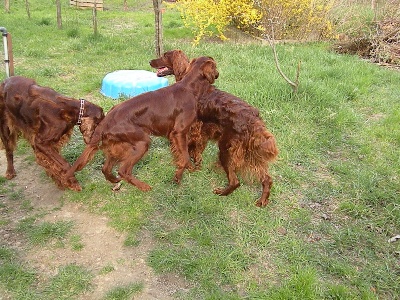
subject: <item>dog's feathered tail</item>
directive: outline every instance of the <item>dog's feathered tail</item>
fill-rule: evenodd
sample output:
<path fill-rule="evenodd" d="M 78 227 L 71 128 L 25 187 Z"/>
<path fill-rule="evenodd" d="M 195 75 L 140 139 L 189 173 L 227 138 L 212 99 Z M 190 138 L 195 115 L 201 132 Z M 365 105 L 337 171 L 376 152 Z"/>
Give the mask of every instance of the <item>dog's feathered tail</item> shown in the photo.
<path fill-rule="evenodd" d="M 262 121 L 258 120 L 254 126 L 254 130 L 251 135 L 249 140 L 243 144 L 238 141 L 238 145 L 232 148 L 237 149 L 234 157 L 238 163 L 238 167 L 237 171 L 242 175 L 244 179 L 250 182 L 254 180 L 261 180 L 268 172 L 268 164 L 276 159 L 279 152 L 274 135 L 268 131 Z"/>
<path fill-rule="evenodd" d="M 74 173 L 79 171 L 83 169 L 93 158 L 96 153 L 100 148 L 99 144 L 100 144 L 102 137 L 103 128 L 105 123 L 104 122 L 100 122 L 100 123 L 96 128 L 91 138 L 89 143 L 86 146 L 82 153 L 68 171 L 66 175 L 67 179 L 68 178 L 74 175 Z"/>

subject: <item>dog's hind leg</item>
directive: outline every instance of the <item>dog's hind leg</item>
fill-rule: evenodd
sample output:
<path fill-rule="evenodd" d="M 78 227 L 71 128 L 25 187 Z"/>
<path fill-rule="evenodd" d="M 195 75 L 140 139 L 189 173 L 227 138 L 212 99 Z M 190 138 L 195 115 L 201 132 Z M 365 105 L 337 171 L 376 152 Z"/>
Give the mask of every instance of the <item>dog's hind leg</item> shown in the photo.
<path fill-rule="evenodd" d="M 190 171 L 195 170 L 190 160 L 188 149 L 187 134 L 186 132 L 179 132 L 173 131 L 170 135 L 171 151 L 174 155 L 175 163 L 177 167 L 173 181 L 178 184 L 180 183 L 185 169 L 189 169 Z"/>
<path fill-rule="evenodd" d="M 126 147 L 121 147 L 125 149 L 124 159 L 120 162 L 120 166 L 118 172 L 119 175 L 126 181 L 131 184 L 135 186 L 142 191 L 148 191 L 152 188 L 146 183 L 141 181 L 132 175 L 132 171 L 135 164 L 145 155 L 148 150 L 150 142 L 150 139 L 147 140 L 137 141 L 132 144 L 125 143 Z"/>
<path fill-rule="evenodd" d="M 229 150 L 223 150 L 228 148 L 226 147 L 221 147 L 220 145 L 220 151 L 219 156 L 220 162 L 227 176 L 228 180 L 228 184 L 229 185 L 224 188 L 218 188 L 214 189 L 214 193 L 219 195 L 221 196 L 225 196 L 230 194 L 241 185 L 230 160 Z"/>
<path fill-rule="evenodd" d="M 196 121 L 191 127 L 189 133 L 188 147 L 189 155 L 193 162 L 195 166 L 195 169 L 198 170 L 201 168 L 202 160 L 202 154 L 205 149 L 207 145 L 208 140 L 206 136 L 202 133 L 203 123 L 200 121 Z"/>
<path fill-rule="evenodd" d="M 261 197 L 260 198 L 256 203 L 256 206 L 261 207 L 265 207 L 268 203 L 270 201 L 268 201 L 270 193 L 270 190 L 272 186 L 273 182 L 272 177 L 267 174 L 265 174 L 265 175 L 261 182 L 263 188 Z"/>
<path fill-rule="evenodd" d="M 226 196 L 230 194 L 240 186 L 240 183 L 235 173 L 231 170 L 225 170 L 226 173 L 228 177 L 228 185 L 224 188 L 218 188 L 214 189 L 214 193 L 221 196 Z"/>
<path fill-rule="evenodd" d="M 103 174 L 107 180 L 113 183 L 117 183 L 121 181 L 121 177 L 117 177 L 112 173 L 113 167 L 117 164 L 118 160 L 116 158 L 109 155 L 105 154 L 106 158 L 105 162 L 103 166 L 102 171 Z"/>
<path fill-rule="evenodd" d="M 6 124 L 4 124 L 4 121 L 1 121 L 0 137 L 4 147 L 6 154 L 7 163 L 7 167 L 5 176 L 7 179 L 11 179 L 15 177 L 16 173 L 13 162 L 13 154 L 16 147 L 18 136 L 19 135 L 15 132 L 11 131 L 10 130 Z M 3 120 L 7 120 L 5 117 Z"/>

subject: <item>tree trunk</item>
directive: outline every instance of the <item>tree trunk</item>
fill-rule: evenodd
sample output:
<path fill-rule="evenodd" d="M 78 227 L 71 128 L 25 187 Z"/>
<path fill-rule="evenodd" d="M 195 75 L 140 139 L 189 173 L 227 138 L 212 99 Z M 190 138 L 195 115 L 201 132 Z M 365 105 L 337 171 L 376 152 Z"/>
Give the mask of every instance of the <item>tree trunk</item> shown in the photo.
<path fill-rule="evenodd" d="M 374 22 L 378 21 L 377 20 L 377 0 L 371 0 L 371 9 L 373 10 L 374 16 Z"/>
<path fill-rule="evenodd" d="M 62 29 L 62 25 L 61 8 L 61 2 L 60 0 L 56 0 L 57 14 L 57 23 L 58 29 Z"/>
<path fill-rule="evenodd" d="M 162 55 L 163 51 L 163 47 L 162 40 L 163 40 L 162 33 L 163 32 L 162 27 L 162 21 L 161 0 L 153 0 L 153 4 L 155 15 L 155 36 L 156 56 L 159 57 Z"/>
<path fill-rule="evenodd" d="M 97 1 L 94 2 L 93 12 L 92 10 L 93 14 L 93 22 L 94 34 L 96 37 L 98 33 L 97 24 Z"/>
<path fill-rule="evenodd" d="M 5 10 L 8 14 L 10 11 L 10 1 L 9 0 L 5 0 Z"/>
<path fill-rule="evenodd" d="M 28 0 L 25 0 L 25 3 L 27 15 L 30 20 L 30 11 L 29 4 Z"/>

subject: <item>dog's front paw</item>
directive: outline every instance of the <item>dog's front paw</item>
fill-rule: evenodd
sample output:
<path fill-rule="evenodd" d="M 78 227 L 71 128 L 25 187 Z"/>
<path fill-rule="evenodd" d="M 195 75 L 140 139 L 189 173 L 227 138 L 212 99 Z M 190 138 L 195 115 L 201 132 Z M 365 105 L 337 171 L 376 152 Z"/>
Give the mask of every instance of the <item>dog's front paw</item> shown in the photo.
<path fill-rule="evenodd" d="M 261 207 L 261 208 L 266 206 L 269 202 L 266 198 L 266 200 L 259 199 L 255 204 L 257 207 Z"/>
<path fill-rule="evenodd" d="M 214 193 L 218 195 L 223 196 L 224 194 L 225 189 L 223 188 L 215 188 L 213 191 Z"/>
<path fill-rule="evenodd" d="M 77 181 L 75 182 L 70 182 L 67 187 L 71 190 L 78 192 L 82 191 L 82 188 L 78 182 Z"/>
<path fill-rule="evenodd" d="M 181 181 L 181 180 L 180 176 L 179 179 L 176 175 L 175 177 L 174 175 L 173 182 L 179 185 Z"/>
<path fill-rule="evenodd" d="M 78 192 L 82 191 L 82 189 L 80 185 L 79 184 L 73 185 L 68 188 L 74 191 Z"/>
<path fill-rule="evenodd" d="M 185 168 L 179 168 L 175 173 L 173 180 L 176 184 L 180 184 Z M 187 166 L 186 168 L 188 168 Z"/>
<path fill-rule="evenodd" d="M 75 177 L 71 177 L 66 180 L 65 179 L 63 186 L 71 190 L 79 192 L 82 191 L 82 188 L 79 183 Z"/>
<path fill-rule="evenodd" d="M 13 173 L 7 172 L 5 175 L 5 177 L 9 180 L 15 177 L 16 177 L 16 173 L 14 171 Z"/>
<path fill-rule="evenodd" d="M 150 186 L 147 184 L 143 182 L 140 183 L 136 185 L 138 189 L 140 189 L 142 191 L 146 192 L 151 190 L 152 189 L 151 186 Z"/>
<path fill-rule="evenodd" d="M 189 172 L 193 172 L 199 169 L 197 166 L 190 163 L 187 168 Z"/>

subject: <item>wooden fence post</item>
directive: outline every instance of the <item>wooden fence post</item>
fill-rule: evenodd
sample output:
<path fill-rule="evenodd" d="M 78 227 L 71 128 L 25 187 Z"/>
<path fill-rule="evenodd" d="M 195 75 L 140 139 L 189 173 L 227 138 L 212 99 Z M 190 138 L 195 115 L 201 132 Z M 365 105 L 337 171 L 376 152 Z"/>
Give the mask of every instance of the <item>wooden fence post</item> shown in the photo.
<path fill-rule="evenodd" d="M 57 14 L 57 23 L 58 29 L 62 29 L 62 24 L 61 7 L 61 2 L 60 0 L 56 0 Z"/>
<path fill-rule="evenodd" d="M 13 59 L 12 44 L 11 34 L 9 32 L 7 35 L 8 57 L 9 63 L 9 74 L 10 76 L 14 76 L 14 63 Z"/>
<path fill-rule="evenodd" d="M 162 31 L 163 33 L 162 26 L 162 12 L 160 7 L 161 5 L 161 0 L 153 0 L 153 4 L 155 15 L 155 38 L 156 52 L 156 56 L 159 57 L 162 55 L 163 51 L 163 44 L 162 39 L 163 41 Z"/>

